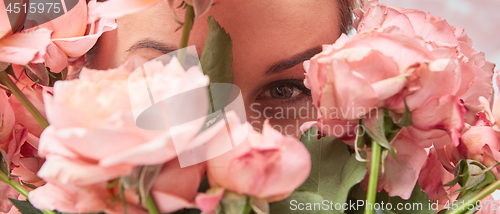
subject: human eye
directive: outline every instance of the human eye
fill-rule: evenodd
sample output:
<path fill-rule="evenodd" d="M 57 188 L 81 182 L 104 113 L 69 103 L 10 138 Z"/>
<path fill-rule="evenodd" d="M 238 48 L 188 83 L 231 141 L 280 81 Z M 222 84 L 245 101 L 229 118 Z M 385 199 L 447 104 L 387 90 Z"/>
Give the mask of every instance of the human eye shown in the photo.
<path fill-rule="evenodd" d="M 292 104 L 306 100 L 310 100 L 310 90 L 305 87 L 303 83 L 303 79 L 281 79 L 283 80 L 278 80 L 265 85 L 257 96 L 256 99 L 257 102 L 267 104 L 270 106 L 276 105 L 274 106 L 288 105 Z"/>

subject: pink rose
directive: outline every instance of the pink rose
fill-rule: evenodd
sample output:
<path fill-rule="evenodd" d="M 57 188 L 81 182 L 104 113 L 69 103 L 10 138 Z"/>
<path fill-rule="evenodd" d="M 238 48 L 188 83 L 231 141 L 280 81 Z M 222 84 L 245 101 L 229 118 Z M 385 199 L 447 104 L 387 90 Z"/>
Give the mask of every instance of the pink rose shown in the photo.
<path fill-rule="evenodd" d="M 460 81 L 460 69 L 457 62 L 453 56 L 453 51 L 445 48 L 433 48 L 426 46 L 423 40 L 405 35 L 395 27 L 379 31 L 373 31 L 361 32 L 350 38 L 343 36 L 333 45 L 324 47 L 324 51 L 312 58 L 305 66 L 307 72 L 305 83 L 311 90 L 313 101 L 320 114 L 316 127 L 324 133 L 345 140 L 343 136 L 355 136 L 354 129 L 346 129 L 346 123 L 352 127 L 361 117 L 371 117 L 370 111 L 380 108 L 388 109 L 401 116 L 405 109 L 404 101 L 416 117 L 439 109 L 446 112 L 451 109 L 458 109 L 452 114 L 439 115 L 431 121 L 422 116 L 423 120 L 415 119 L 414 127 L 425 130 L 442 129 L 456 136 L 456 132 L 461 130 L 461 120 L 450 120 L 451 116 L 460 118 L 462 113 L 456 99 L 450 97 L 446 99 L 446 104 L 431 104 L 432 100 L 438 101 L 441 97 L 452 95 L 457 92 Z M 426 110 L 414 111 L 426 105 Z M 344 133 L 336 132 L 340 126 Z"/>
<path fill-rule="evenodd" d="M 258 133 L 247 123 L 236 128 L 232 128 L 231 132 L 241 129 L 248 129 L 249 134 L 245 141 L 232 150 L 215 158 L 208 160 L 207 165 L 207 174 L 211 188 L 220 189 L 214 194 L 202 194 L 195 199 L 200 209 L 205 212 L 210 212 L 216 207 L 222 197 L 223 189 L 265 200 L 269 202 L 281 200 L 287 197 L 299 186 L 303 183 L 308 176 L 311 166 L 309 153 L 303 144 L 294 138 L 289 136 L 284 136 L 274 129 L 266 122 L 264 125 L 262 134 Z M 211 140 L 218 140 L 216 137 Z"/>
<path fill-rule="evenodd" d="M 62 183 L 67 183 L 79 185 L 88 185 L 105 181 L 129 174 L 134 166 L 162 164 L 176 157 L 181 148 L 174 148 L 173 138 L 180 139 L 184 142 L 192 142 L 204 123 L 203 118 L 185 125 L 181 132 L 172 133 L 168 131 L 145 130 L 138 127 L 135 122 L 133 110 L 142 107 L 146 108 L 152 103 L 148 95 L 143 94 L 144 90 L 143 86 L 145 80 L 141 73 L 135 73 L 131 76 L 130 62 L 116 69 L 102 71 L 83 69 L 80 75 L 80 79 L 56 82 L 53 96 L 47 95 L 44 98 L 47 116 L 51 125 L 43 132 L 40 141 L 40 156 L 48 158 L 38 175 L 48 181 L 57 180 Z M 165 67 L 160 61 L 152 61 L 141 66 L 146 71 L 153 97 L 167 97 L 196 88 L 206 86 L 208 80 L 196 66 L 185 72 L 178 60 L 174 59 Z M 204 95 L 192 99 L 198 101 L 196 105 L 200 112 L 208 112 L 208 96 Z M 181 108 L 178 114 L 184 114 Z"/>
<path fill-rule="evenodd" d="M 491 101 L 493 93 L 492 81 L 494 64 L 486 61 L 482 52 L 478 52 L 472 48 L 472 42 L 465 32 L 463 28 L 459 28 L 449 25 L 446 20 L 431 15 L 422 11 L 411 9 L 405 9 L 381 4 L 376 0 L 372 0 L 365 5 L 362 9 L 356 9 L 355 12 L 358 18 L 355 22 L 356 29 L 360 32 L 370 30 L 381 30 L 393 27 L 397 27 L 403 31 L 406 35 L 413 37 L 418 36 L 431 46 L 448 48 L 454 50 L 456 49 L 458 53 L 457 57 L 459 62 L 461 77 L 459 88 L 454 94 L 462 100 L 467 110 L 467 122 L 472 123 L 477 119 L 476 113 L 482 110 L 477 98 L 482 96 Z"/>

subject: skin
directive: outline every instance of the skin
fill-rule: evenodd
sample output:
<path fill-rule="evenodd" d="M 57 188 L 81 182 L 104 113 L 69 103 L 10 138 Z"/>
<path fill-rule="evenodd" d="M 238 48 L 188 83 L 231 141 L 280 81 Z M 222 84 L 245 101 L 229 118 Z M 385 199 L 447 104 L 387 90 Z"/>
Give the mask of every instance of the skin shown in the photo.
<path fill-rule="evenodd" d="M 206 18 L 213 13 L 215 19 L 229 34 L 233 41 L 233 59 L 234 83 L 241 88 L 246 107 L 247 119 L 256 129 L 260 129 L 267 116 L 273 126 L 284 134 L 296 136 L 300 135 L 299 127 L 302 123 L 316 119 L 316 112 L 312 106 L 311 99 L 303 87 L 304 72 L 302 61 L 321 51 L 321 44 L 333 44 L 340 34 L 338 2 L 333 0 L 319 0 L 315 1 L 305 0 L 254 0 L 250 1 L 234 0 L 216 1 L 208 13 L 196 19 L 189 40 L 189 45 L 195 45 L 199 55 L 203 48 L 208 29 Z M 138 55 L 148 59 L 153 59 L 162 55 L 170 49 L 174 50 L 178 48 L 182 34 L 182 30 L 175 31 L 179 26 L 172 17 L 172 12 L 165 1 L 152 8 L 117 19 L 118 29 L 105 33 L 100 39 L 97 54 L 92 67 L 99 69 L 114 68 L 125 62 L 128 57 Z M 276 96 L 276 87 L 284 87 L 291 92 L 292 96 Z M 154 45 L 141 45 L 137 45 L 138 41 L 145 40 L 154 41 Z M 184 16 L 184 10 L 179 8 L 176 12 L 180 18 Z M 298 115 L 298 110 L 303 107 L 302 115 Z M 281 62 L 281 69 L 269 69 L 278 67 Z M 292 66 L 282 66 L 286 62 Z M 295 108 L 296 114 L 289 108 Z M 280 110 L 286 114 L 279 114 Z"/>

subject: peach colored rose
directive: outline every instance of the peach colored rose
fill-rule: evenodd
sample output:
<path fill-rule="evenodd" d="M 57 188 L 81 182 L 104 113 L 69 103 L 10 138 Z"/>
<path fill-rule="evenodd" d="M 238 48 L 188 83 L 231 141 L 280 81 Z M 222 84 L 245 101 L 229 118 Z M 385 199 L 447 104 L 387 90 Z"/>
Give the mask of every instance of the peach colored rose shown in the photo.
<path fill-rule="evenodd" d="M 309 174 L 311 165 L 309 152 L 301 142 L 289 136 L 284 136 L 270 126 L 268 122 L 265 122 L 262 134 L 254 130 L 248 123 L 240 125 L 236 130 L 233 125 L 231 131 L 239 132 L 238 129 L 248 129 L 248 137 L 240 145 L 236 145 L 236 148 L 215 158 L 208 160 L 207 165 L 207 174 L 211 188 L 220 188 L 266 200 L 269 202 L 281 200 L 287 197 L 299 186 L 303 183 Z M 213 195 L 209 194 L 202 194 L 196 199 L 198 207 L 205 212 L 210 212 L 216 207 L 221 198 L 222 191 L 218 191 L 218 194 Z M 218 135 L 211 140 L 218 140 Z"/>

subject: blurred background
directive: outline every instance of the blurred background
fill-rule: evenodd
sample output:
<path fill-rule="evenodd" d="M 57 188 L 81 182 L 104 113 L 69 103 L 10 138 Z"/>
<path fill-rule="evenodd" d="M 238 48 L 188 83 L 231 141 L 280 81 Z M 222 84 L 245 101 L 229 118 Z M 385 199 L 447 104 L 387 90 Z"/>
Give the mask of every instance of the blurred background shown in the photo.
<path fill-rule="evenodd" d="M 418 9 L 430 13 L 435 16 L 439 16 L 447 21 L 452 25 L 458 27 L 464 27 L 466 32 L 473 42 L 473 47 L 478 51 L 483 51 L 486 55 L 486 60 L 497 64 L 495 70 L 500 70 L 500 0 L 380 0 L 381 3 L 410 9 Z"/>

